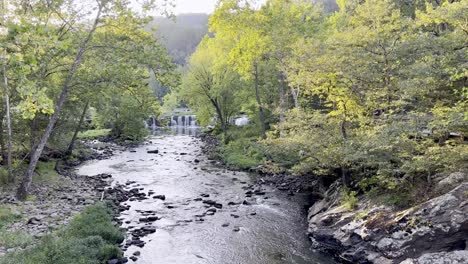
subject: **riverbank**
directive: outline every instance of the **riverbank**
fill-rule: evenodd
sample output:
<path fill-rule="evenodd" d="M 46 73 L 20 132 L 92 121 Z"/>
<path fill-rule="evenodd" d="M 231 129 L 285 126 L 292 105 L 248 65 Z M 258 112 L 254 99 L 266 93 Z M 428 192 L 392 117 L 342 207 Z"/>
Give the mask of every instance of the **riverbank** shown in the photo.
<path fill-rule="evenodd" d="M 293 195 L 297 193 L 305 193 L 309 195 L 308 221 L 309 225 L 307 231 L 314 247 L 333 256 L 339 261 L 345 263 L 407 263 L 429 264 L 436 263 L 468 263 L 468 258 L 468 194 L 468 174 L 460 172 L 434 177 L 435 190 L 430 191 L 440 194 L 428 201 L 402 209 L 392 206 L 387 206 L 363 195 L 350 195 L 342 186 L 340 181 L 332 182 L 324 182 L 323 177 L 295 177 L 282 173 L 273 173 L 267 164 L 250 170 L 254 170 L 261 175 L 257 182 L 274 186 L 278 189 Z M 205 144 L 204 150 L 207 155 L 216 159 L 221 158 L 218 152 L 221 145 L 215 136 L 208 134 L 200 135 Z M 222 163 L 222 159 L 215 162 Z"/>
<path fill-rule="evenodd" d="M 85 161 L 94 159 L 98 160 L 107 159 L 116 152 L 123 151 L 125 147 L 110 143 L 105 143 L 94 140 L 88 140 L 80 150 L 84 152 L 72 160 L 60 163 L 58 169 L 54 170 L 56 160 L 43 159 L 38 170 L 31 187 L 31 192 L 27 200 L 23 202 L 15 200 L 15 186 L 4 186 L 0 198 L 0 217 L 2 221 L 0 228 L 0 257 L 27 249 L 32 249 L 44 243 L 48 236 L 55 234 L 69 225 L 77 215 L 85 209 L 101 201 L 106 201 L 108 197 L 103 198 L 102 194 L 110 185 L 110 175 L 100 175 L 93 177 L 85 177 L 74 173 L 74 169 Z"/>

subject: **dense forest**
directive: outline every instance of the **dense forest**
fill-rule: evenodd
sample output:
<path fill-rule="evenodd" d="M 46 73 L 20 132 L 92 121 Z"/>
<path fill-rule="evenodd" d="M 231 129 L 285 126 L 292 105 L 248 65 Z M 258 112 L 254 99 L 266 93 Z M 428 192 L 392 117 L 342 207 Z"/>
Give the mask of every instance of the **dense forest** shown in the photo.
<path fill-rule="evenodd" d="M 254 9 L 249 1 L 224 0 L 219 2 L 215 12 L 209 19 L 209 32 L 190 59 L 181 87 L 174 90 L 167 101 L 183 100 L 197 113 L 200 124 L 207 125 L 216 117 L 216 131 L 225 143 L 219 154 L 229 165 L 244 168 L 262 167 L 264 171 L 276 173 L 291 173 L 298 176 L 319 175 L 329 182 L 339 178 L 348 188 L 351 196 L 362 193 L 385 196 L 385 202 L 400 206 L 406 206 L 430 198 L 433 194 L 431 186 L 435 177 L 468 168 L 468 149 L 466 135 L 468 128 L 467 52 L 468 42 L 467 20 L 468 1 L 402 1 L 398 0 L 336 1 L 340 9 L 324 11 L 322 4 L 314 5 L 307 1 L 292 1 L 270 0 L 259 9 Z M 246 113 L 253 121 L 249 126 L 240 128 L 234 127 L 231 120 L 240 113 Z"/>
<path fill-rule="evenodd" d="M 138 140 L 147 135 L 143 122 L 150 116 L 158 116 L 160 107 L 148 84 L 150 75 L 160 83 L 169 86 L 177 81 L 178 76 L 173 71 L 175 66 L 163 45 L 156 40 L 146 28 L 149 18 L 134 11 L 126 1 L 98 1 L 84 8 L 73 1 L 37 1 L 31 2 L 9 1 L 3 7 L 3 17 L 1 42 L 3 52 L 2 59 L 2 102 L 0 112 L 0 140 L 2 163 L 0 178 L 3 183 L 19 181 L 24 174 L 18 193 L 18 198 L 25 199 L 36 168 L 43 156 L 61 156 L 65 159 L 72 157 L 76 154 L 74 147 L 80 130 L 85 126 L 110 130 L 113 137 L 127 140 Z"/>
<path fill-rule="evenodd" d="M 347 263 L 466 263 L 468 256 L 467 239 L 468 145 L 468 0 L 218 0 L 213 14 L 185 14 L 174 17 L 170 10 L 175 1 L 81 0 L 2 0 L 0 23 L 1 72 L 0 141 L 0 264 L 32 264 L 53 263 L 116 264 L 148 259 L 160 263 L 333 263 L 332 258 Z M 235 123 L 240 116 L 245 123 Z"/>

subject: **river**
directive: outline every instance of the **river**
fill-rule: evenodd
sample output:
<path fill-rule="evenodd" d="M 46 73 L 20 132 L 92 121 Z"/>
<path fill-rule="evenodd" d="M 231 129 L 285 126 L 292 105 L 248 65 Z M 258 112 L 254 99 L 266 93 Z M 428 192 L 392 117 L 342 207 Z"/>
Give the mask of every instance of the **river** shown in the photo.
<path fill-rule="evenodd" d="M 141 251 L 137 263 L 148 264 L 233 264 L 334 263 L 331 259 L 311 250 L 311 245 L 305 233 L 307 229 L 303 197 L 299 195 L 291 196 L 266 186 L 261 191 L 266 193 L 246 197 L 246 191 L 253 182 L 255 176 L 246 173 L 230 171 L 214 165 L 203 155 L 200 147 L 203 143 L 192 135 L 155 135 L 148 138 L 147 143 L 137 148 L 116 153 L 111 159 L 91 161 L 78 168 L 78 173 L 90 176 L 104 173 L 111 174 L 116 182 L 124 184 L 129 181 L 135 181 L 128 188 L 141 188 L 142 192 L 154 192 L 154 195 L 165 195 L 165 200 L 153 199 L 126 202 L 132 207 L 121 215 L 125 227 L 139 226 L 140 211 L 154 210 L 161 219 L 152 223 L 158 231 L 143 238 L 146 244 L 142 249 L 131 245 L 125 253 L 130 257 L 136 251 Z M 208 206 L 200 200 L 210 199 L 222 205 L 222 209 L 211 210 L 207 216 Z M 146 151 L 159 149 L 159 154 L 150 154 Z"/>

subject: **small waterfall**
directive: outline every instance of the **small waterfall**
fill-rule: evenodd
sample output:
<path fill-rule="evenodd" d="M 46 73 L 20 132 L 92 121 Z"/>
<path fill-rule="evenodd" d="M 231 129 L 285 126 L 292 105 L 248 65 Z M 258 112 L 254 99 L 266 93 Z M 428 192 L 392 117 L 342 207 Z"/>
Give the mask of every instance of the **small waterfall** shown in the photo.
<path fill-rule="evenodd" d="M 182 126 L 183 122 L 182 124 L 182 116 L 179 116 L 177 120 L 177 126 Z"/>
<path fill-rule="evenodd" d="M 241 115 L 240 117 L 235 119 L 234 122 L 236 126 L 244 126 L 249 124 L 250 123 L 250 119 L 245 115 Z"/>
<path fill-rule="evenodd" d="M 197 127 L 196 118 L 196 116 L 194 115 L 185 115 L 181 116 L 171 116 L 169 126 L 172 127 Z"/>
<path fill-rule="evenodd" d="M 152 122 L 151 128 L 153 129 L 151 130 L 155 130 L 157 127 L 156 120 L 153 116 L 153 118 L 151 118 Z"/>
<path fill-rule="evenodd" d="M 173 126 L 177 126 L 177 122 L 174 116 L 171 116 L 170 122 L 170 126 L 173 127 Z"/>

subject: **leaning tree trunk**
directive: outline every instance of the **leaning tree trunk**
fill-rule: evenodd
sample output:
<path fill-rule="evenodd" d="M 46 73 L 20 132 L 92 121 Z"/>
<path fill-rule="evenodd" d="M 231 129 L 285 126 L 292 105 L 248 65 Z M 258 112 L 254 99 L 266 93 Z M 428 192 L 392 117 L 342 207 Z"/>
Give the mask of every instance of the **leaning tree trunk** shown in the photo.
<path fill-rule="evenodd" d="M 29 192 L 29 188 L 32 181 L 32 178 L 39 159 L 46 144 L 59 117 L 62 108 L 65 101 L 70 88 L 71 83 L 74 75 L 81 63 L 82 58 L 86 50 L 87 45 L 94 33 L 98 25 L 103 6 L 99 4 L 99 8 L 93 25 L 87 36 L 81 44 L 71 68 L 70 69 L 67 78 L 66 78 L 59 98 L 55 106 L 53 114 L 41 139 L 39 143 L 35 149 L 33 154 L 30 158 L 30 162 L 26 173 L 23 178 L 22 182 L 17 191 L 17 198 L 21 200 L 25 200 Z"/>
<path fill-rule="evenodd" d="M 258 105 L 259 111 L 259 115 L 261 126 L 262 134 L 262 138 L 265 139 L 266 139 L 266 128 L 264 112 L 263 107 L 261 101 L 259 90 L 259 81 L 258 66 L 255 62 L 254 67 L 255 89 L 256 96 L 256 100 Z"/>
<path fill-rule="evenodd" d="M 219 122 L 220 125 L 223 132 L 224 138 L 225 143 L 227 143 L 227 127 L 225 119 L 220 107 L 218 101 L 212 98 L 210 98 L 210 100 L 212 104 L 216 111 Z"/>
<path fill-rule="evenodd" d="M 79 131 L 80 131 L 86 115 L 86 113 L 88 109 L 89 104 L 89 100 L 87 100 L 84 107 L 78 124 L 75 130 L 72 138 L 65 153 L 65 157 L 69 157 L 71 155 L 74 148 L 74 145 L 76 141 Z"/>

